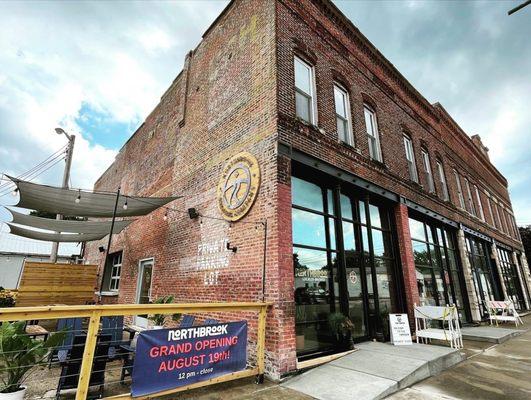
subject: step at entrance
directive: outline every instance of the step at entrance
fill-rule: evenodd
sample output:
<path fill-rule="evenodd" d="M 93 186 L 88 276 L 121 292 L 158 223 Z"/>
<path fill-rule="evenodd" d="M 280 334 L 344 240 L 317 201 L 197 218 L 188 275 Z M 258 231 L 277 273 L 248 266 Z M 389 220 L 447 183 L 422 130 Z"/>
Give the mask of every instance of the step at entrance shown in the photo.
<path fill-rule="evenodd" d="M 399 390 L 438 373 L 462 361 L 465 357 L 459 351 L 447 347 L 419 344 L 414 344 L 410 346 L 395 346 L 386 343 L 372 342 L 357 344 L 359 350 L 336 360 L 303 373 L 290 379 L 281 385 L 322 400 L 342 399 L 371 400 L 381 399 Z"/>

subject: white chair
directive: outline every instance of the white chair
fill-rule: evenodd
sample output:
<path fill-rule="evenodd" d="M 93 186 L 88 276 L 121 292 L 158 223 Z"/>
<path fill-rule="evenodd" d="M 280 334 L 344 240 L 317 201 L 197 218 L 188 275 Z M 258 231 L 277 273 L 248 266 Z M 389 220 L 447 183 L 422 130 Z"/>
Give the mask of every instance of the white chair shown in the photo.
<path fill-rule="evenodd" d="M 507 322 L 514 322 L 516 327 L 517 326 L 524 323 L 523 322 L 516 310 L 513 301 L 509 300 L 502 301 L 486 300 L 485 303 L 489 316 L 489 321 L 492 326 L 494 320 L 498 327 L 498 321 Z"/>
<path fill-rule="evenodd" d="M 463 343 L 458 316 L 457 308 L 454 306 L 417 306 L 415 303 L 414 311 L 416 334 L 416 340 L 418 344 L 420 338 L 424 344 L 428 344 L 433 339 L 448 341 L 451 347 L 456 349 L 463 348 Z M 431 326 L 431 321 L 440 321 L 443 328 L 435 328 Z"/>

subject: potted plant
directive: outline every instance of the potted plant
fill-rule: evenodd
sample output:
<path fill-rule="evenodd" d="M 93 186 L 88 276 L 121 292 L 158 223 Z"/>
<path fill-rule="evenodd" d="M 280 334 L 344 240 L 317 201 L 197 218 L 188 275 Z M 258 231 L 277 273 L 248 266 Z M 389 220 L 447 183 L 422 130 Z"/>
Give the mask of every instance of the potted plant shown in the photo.
<path fill-rule="evenodd" d="M 352 334 L 354 330 L 354 324 L 350 319 L 340 312 L 336 312 L 329 315 L 329 323 L 332 331 L 335 336 L 336 341 L 337 345 L 340 349 L 350 350 L 354 347 L 353 343 Z"/>
<path fill-rule="evenodd" d="M 165 321 L 168 315 L 162 314 L 152 314 L 148 315 L 148 319 L 154 323 L 151 329 L 163 329 Z M 157 298 L 152 304 L 168 304 L 173 303 L 174 296 L 169 295 Z M 182 315 L 178 313 L 173 313 L 171 317 L 173 321 L 178 321 Z"/>
<path fill-rule="evenodd" d="M 25 333 L 25 321 L 20 321 L 16 322 L 3 322 L 0 329 L 0 400 L 16 400 L 23 399 L 26 391 L 26 387 L 22 385 L 26 375 L 34 366 L 39 364 L 46 359 L 51 349 L 61 344 L 65 338 L 66 332 L 58 332 L 48 337 L 47 340 L 38 340 L 30 337 Z"/>
<path fill-rule="evenodd" d="M 15 306 L 16 298 L 16 291 L 13 291 L 8 289 L 4 289 L 4 288 L 0 286 L 0 308 L 7 307 L 13 307 Z"/>

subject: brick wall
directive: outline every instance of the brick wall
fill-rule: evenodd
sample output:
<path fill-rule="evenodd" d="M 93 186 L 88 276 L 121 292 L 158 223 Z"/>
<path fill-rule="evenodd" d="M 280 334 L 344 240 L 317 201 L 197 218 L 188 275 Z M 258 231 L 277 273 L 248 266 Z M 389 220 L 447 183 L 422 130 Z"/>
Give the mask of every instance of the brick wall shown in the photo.
<path fill-rule="evenodd" d="M 500 241 L 519 247 L 520 243 L 455 207 L 457 191 L 450 171 L 455 167 L 472 182 L 494 194 L 510 210 L 506 181 L 440 105 L 431 105 L 415 90 L 329 2 L 318 0 L 234 0 L 205 34 L 200 44 L 186 56 L 183 69 L 146 121 L 123 147 L 114 163 L 96 183 L 95 189 L 114 191 L 120 186 L 124 194 L 154 196 L 183 195 L 170 205 L 170 212 L 162 209 L 139 219 L 122 233 L 114 236 L 111 251 L 123 250 L 123 263 L 119 295 L 103 301 L 128 303 L 135 301 L 139 261 L 148 258 L 154 258 L 152 298 L 172 293 L 178 301 L 262 301 L 262 270 L 264 259 L 264 228 L 259 222 L 267 221 L 267 231 L 265 299 L 274 303 L 267 316 L 266 363 L 268 375 L 275 378 L 296 369 L 291 218 L 291 159 L 277 154 L 279 141 L 355 174 L 456 221 L 461 222 Z M 259 160 L 262 182 L 256 202 L 247 216 L 231 226 L 222 220 L 216 204 L 216 187 L 225 162 L 240 151 L 249 151 Z M 403 131 L 412 137 L 417 158 L 417 170 L 421 171 L 420 147 L 428 148 L 434 172 L 436 156 L 444 162 L 452 202 L 446 202 L 424 190 L 426 183 L 420 173 L 422 185 L 409 182 L 402 139 Z M 295 53 L 306 58 L 315 66 L 319 120 L 317 128 L 295 119 L 293 59 Z M 406 207 L 400 204 L 395 212 L 408 309 L 418 300 Z M 336 136 L 333 91 L 333 81 L 339 81 L 349 92 L 355 142 L 353 147 L 339 143 Z M 369 159 L 363 112 L 364 101 L 376 108 L 385 163 L 374 163 Z M 202 263 L 205 248 L 217 248 L 215 258 L 228 261 L 226 266 L 205 270 Z M 107 245 L 104 240 L 88 244 L 86 253 L 88 261 L 103 266 L 103 257 L 97 247 Z M 256 320 L 250 315 L 233 315 L 232 319 L 248 317 L 251 325 L 250 338 L 255 339 Z M 195 207 L 203 217 L 192 221 L 185 211 Z M 234 253 L 223 249 L 226 240 L 239 249 Z M 483 209 L 488 212 L 486 197 L 482 190 Z M 438 194 L 442 190 L 436 180 Z"/>
<path fill-rule="evenodd" d="M 280 218 L 278 212 L 278 198 L 289 200 L 289 188 L 277 186 L 276 139 L 275 27 L 274 2 L 252 1 L 233 1 L 204 36 L 200 44 L 186 57 L 184 69 L 145 122 L 122 149 L 115 162 L 96 184 L 95 189 L 114 190 L 121 184 L 123 193 L 147 195 L 180 195 L 184 196 L 170 204 L 174 211 L 169 211 L 167 221 L 163 218 L 166 211 L 162 209 L 138 220 L 122 233 L 113 237 L 112 251 L 123 250 L 124 254 L 119 296 L 106 301 L 135 302 L 139 260 L 154 257 L 152 299 L 170 293 L 180 302 L 228 301 L 262 301 L 262 269 L 264 258 L 264 228 L 259 222 L 267 220 L 268 233 L 267 244 L 265 299 L 276 305 L 268 312 L 266 342 L 266 364 L 269 375 L 277 377 L 285 371 L 294 369 L 294 327 L 288 322 L 293 316 L 293 307 L 286 297 L 294 292 L 288 283 L 293 280 L 292 267 L 285 262 L 286 242 L 279 243 L 279 224 L 285 224 L 287 216 Z M 228 159 L 242 151 L 248 151 L 257 158 L 261 169 L 262 183 L 255 203 L 248 215 L 231 226 L 221 218 L 216 201 L 216 191 L 222 168 Z M 202 244 L 212 249 L 218 246 L 214 256 L 219 260 L 227 260 L 228 266 L 205 271 L 201 260 L 212 255 L 201 250 Z M 103 264 L 102 256 L 97 249 L 106 241 L 91 243 L 87 248 L 87 260 Z M 255 339 L 256 315 L 233 315 L 232 319 L 249 318 L 251 340 Z M 192 221 L 185 212 L 192 206 L 204 217 Z M 238 249 L 236 253 L 224 249 L 225 240 Z"/>
<path fill-rule="evenodd" d="M 492 225 L 485 189 L 497 197 L 507 209 L 511 210 L 506 180 L 490 162 L 484 152 L 457 125 L 440 104 L 430 105 L 405 79 L 330 2 L 318 0 L 278 0 L 277 5 L 278 25 L 283 27 L 278 32 L 277 42 L 279 126 L 279 139 L 296 148 L 364 178 L 443 215 L 508 244 L 521 248 L 517 235 L 509 230 L 505 233 L 459 209 L 456 184 L 452 172 L 454 168 L 461 174 L 463 191 L 466 197 L 465 177 L 470 180 L 473 200 L 477 210 L 478 206 L 473 184 L 478 186 L 486 221 Z M 304 58 L 314 67 L 317 97 L 318 121 L 315 127 L 295 118 L 293 58 L 295 54 Z M 339 83 L 349 92 L 351 117 L 355 142 L 353 147 L 340 143 L 337 138 L 333 91 L 334 81 Z M 363 111 L 364 102 L 370 104 L 376 111 L 383 156 L 383 165 L 370 160 Z M 443 193 L 436 175 L 436 158 L 442 161 L 451 198 L 449 202 L 443 201 L 439 195 L 427 193 L 427 182 L 422 169 L 421 148 L 428 150 L 437 193 Z M 403 141 L 404 132 L 412 138 L 420 180 L 420 185 L 409 180 Z"/>
<path fill-rule="evenodd" d="M 408 215 L 408 207 L 404 204 L 400 203 L 395 208 L 395 216 L 397 233 L 397 237 L 403 276 L 402 278 L 404 287 L 406 306 L 412 330 L 413 332 L 414 320 L 414 304 L 420 305 L 419 293 L 418 290 L 415 263 L 413 251 L 411 244 L 411 238 Z"/>

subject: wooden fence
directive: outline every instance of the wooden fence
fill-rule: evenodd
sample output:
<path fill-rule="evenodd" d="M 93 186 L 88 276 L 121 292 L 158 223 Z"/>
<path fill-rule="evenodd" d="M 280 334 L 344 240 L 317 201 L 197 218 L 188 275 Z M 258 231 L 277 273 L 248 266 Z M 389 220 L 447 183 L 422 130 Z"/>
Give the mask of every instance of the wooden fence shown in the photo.
<path fill-rule="evenodd" d="M 88 393 L 89 383 L 101 317 L 110 316 L 154 314 L 189 314 L 219 312 L 239 312 L 258 311 L 257 347 L 256 352 L 257 361 L 255 367 L 250 368 L 204 381 L 153 394 L 141 398 L 151 398 L 210 385 L 246 377 L 255 376 L 262 381 L 265 370 L 265 347 L 266 313 L 271 303 L 264 303 L 241 302 L 239 303 L 201 303 L 179 304 L 127 304 L 105 305 L 59 306 L 51 306 L 8 308 L 0 308 L 0 321 L 39 320 L 84 317 L 90 318 L 76 395 L 76 400 L 86 400 Z M 132 399 L 131 393 L 108 397 L 114 399 Z"/>
<path fill-rule="evenodd" d="M 19 286 L 16 307 L 23 307 L 47 305 L 79 305 L 94 300 L 94 295 L 97 278 L 97 265 L 66 264 L 54 263 L 32 262 L 25 262 Z"/>

